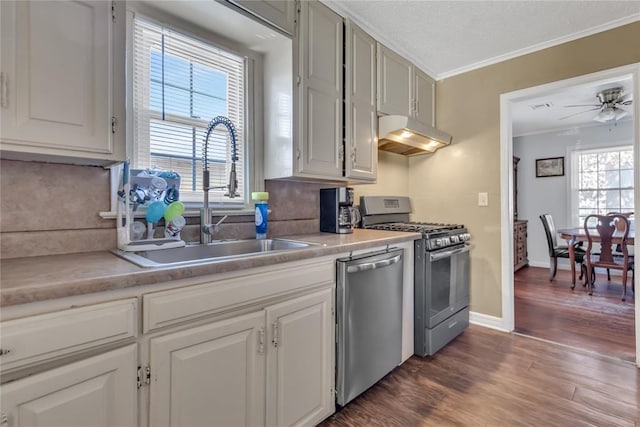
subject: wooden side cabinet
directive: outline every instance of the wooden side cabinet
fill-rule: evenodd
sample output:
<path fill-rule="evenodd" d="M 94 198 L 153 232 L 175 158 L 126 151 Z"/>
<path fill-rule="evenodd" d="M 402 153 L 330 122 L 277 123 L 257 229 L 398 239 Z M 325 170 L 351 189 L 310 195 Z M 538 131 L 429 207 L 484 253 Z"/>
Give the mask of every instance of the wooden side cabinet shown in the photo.
<path fill-rule="evenodd" d="M 523 267 L 528 265 L 527 238 L 527 220 L 515 220 L 514 223 L 514 271 L 516 271 Z"/>
<path fill-rule="evenodd" d="M 513 236 L 514 242 L 513 246 L 514 250 L 514 271 L 516 271 L 523 267 L 528 265 L 527 236 L 527 220 L 518 220 L 518 181 L 517 177 L 518 171 L 518 164 L 521 159 L 515 156 L 513 158 L 513 188 L 514 220 L 514 227 Z"/>

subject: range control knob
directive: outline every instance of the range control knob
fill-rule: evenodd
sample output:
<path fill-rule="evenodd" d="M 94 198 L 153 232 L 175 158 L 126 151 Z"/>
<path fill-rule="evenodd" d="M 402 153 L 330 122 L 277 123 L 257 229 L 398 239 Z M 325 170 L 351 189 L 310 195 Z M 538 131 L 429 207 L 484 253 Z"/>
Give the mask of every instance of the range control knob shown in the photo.
<path fill-rule="evenodd" d="M 441 247 L 443 246 L 443 242 L 442 239 L 434 239 L 434 246 L 437 247 Z"/>
<path fill-rule="evenodd" d="M 452 243 L 455 244 L 463 241 L 462 239 L 462 235 L 458 236 L 456 235 L 454 235 L 450 237 Z"/>

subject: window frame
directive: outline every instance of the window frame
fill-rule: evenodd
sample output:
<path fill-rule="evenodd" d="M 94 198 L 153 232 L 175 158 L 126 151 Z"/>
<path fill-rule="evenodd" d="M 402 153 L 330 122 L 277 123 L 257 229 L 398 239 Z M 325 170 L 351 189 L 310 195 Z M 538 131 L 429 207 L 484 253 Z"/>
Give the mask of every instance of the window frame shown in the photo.
<path fill-rule="evenodd" d="M 579 157 L 583 154 L 590 154 L 629 150 L 634 152 L 634 148 L 633 144 L 623 144 L 605 145 L 574 147 L 569 150 L 569 154 L 571 171 L 569 183 L 568 182 L 571 204 L 569 214 L 569 223 L 581 228 L 584 224 L 580 220 L 579 202 L 580 180 L 580 174 Z M 633 185 L 630 189 L 635 191 L 635 180 Z M 634 175 L 637 166 L 633 164 Z M 628 187 L 617 187 L 619 189 Z M 635 163 L 635 153 L 633 157 Z"/>
<path fill-rule="evenodd" d="M 264 191 L 263 146 L 257 142 L 263 139 L 262 96 L 262 57 L 260 53 L 251 50 L 238 43 L 206 30 L 182 19 L 158 10 L 146 4 L 138 3 L 127 6 L 126 21 L 127 40 L 126 45 L 127 67 L 126 71 L 127 139 L 126 148 L 127 158 L 132 160 L 134 147 L 133 96 L 133 28 L 136 15 L 152 23 L 237 55 L 246 57 L 245 96 L 246 100 L 245 107 L 245 177 L 246 189 L 242 203 L 238 203 L 237 199 L 228 199 L 230 203 L 210 201 L 211 210 L 220 214 L 246 214 L 253 211 L 251 204 L 251 192 Z M 202 201 L 185 201 L 187 216 L 198 216 L 198 209 L 203 205 Z"/>

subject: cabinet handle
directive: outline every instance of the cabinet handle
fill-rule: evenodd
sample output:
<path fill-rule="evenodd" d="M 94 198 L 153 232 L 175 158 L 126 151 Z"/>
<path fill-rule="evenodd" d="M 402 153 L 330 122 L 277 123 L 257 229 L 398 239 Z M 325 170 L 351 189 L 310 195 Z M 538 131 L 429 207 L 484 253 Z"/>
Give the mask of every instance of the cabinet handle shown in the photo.
<path fill-rule="evenodd" d="M 5 355 L 9 353 L 10 353 L 11 350 L 9 349 L 4 349 L 0 348 L 0 356 Z"/>
<path fill-rule="evenodd" d="M 1 424 L 3 426 L 8 425 L 8 417 L 5 413 L 1 413 L 3 414 L 0 414 L 0 426 Z"/>
<path fill-rule="evenodd" d="M 0 74 L 0 105 L 3 109 L 8 107 L 7 86 L 7 77 L 6 73 L 2 72 Z"/>

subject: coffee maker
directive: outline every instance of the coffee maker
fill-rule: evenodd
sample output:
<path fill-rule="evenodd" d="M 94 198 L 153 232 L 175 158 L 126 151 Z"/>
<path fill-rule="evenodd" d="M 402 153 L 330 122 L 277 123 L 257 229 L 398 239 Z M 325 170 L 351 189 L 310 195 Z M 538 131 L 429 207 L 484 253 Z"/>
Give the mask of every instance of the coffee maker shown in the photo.
<path fill-rule="evenodd" d="M 326 188 L 320 190 L 320 231 L 343 234 L 352 233 L 360 219 L 359 211 L 353 206 L 354 198 L 354 192 L 353 188 L 347 187 L 340 187 L 338 188 Z"/>

